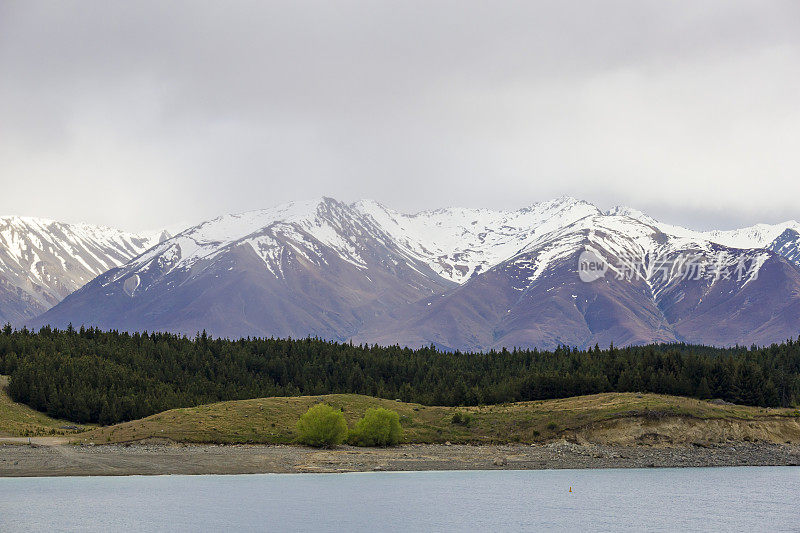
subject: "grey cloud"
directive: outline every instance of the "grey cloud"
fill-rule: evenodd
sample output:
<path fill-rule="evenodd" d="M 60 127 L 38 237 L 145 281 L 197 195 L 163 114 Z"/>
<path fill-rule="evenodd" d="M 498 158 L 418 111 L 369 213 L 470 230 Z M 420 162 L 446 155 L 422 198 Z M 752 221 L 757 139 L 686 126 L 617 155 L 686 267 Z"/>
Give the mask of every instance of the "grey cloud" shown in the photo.
<path fill-rule="evenodd" d="M 669 220 L 699 227 L 730 226 L 800 217 L 795 203 L 800 156 L 794 146 L 800 133 L 800 33 L 800 8 L 796 2 L 458 2 L 5 2 L 0 7 L 0 133 L 0 212 L 104 223 L 135 229 L 263 207 L 289 200 L 325 194 L 347 200 L 370 197 L 406 211 L 450 205 L 514 208 L 563 193 L 605 205 L 629 204 Z"/>

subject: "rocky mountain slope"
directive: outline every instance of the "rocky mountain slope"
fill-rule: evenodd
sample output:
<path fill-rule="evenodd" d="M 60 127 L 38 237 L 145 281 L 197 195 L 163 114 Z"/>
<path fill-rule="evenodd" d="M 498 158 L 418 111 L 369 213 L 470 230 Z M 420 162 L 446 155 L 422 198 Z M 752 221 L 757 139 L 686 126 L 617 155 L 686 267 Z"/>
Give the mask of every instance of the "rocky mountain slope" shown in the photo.
<path fill-rule="evenodd" d="M 699 232 L 658 222 L 638 211 L 620 206 L 605 213 L 589 203 L 565 197 L 514 211 L 475 209 L 441 209 L 406 216 L 369 200 L 348 204 L 324 198 L 242 214 L 223 216 L 188 229 L 120 267 L 110 269 L 30 324 L 64 326 L 69 322 L 129 330 L 162 329 L 192 334 L 204 329 L 214 335 L 234 337 L 254 335 L 301 337 L 311 335 L 334 339 L 417 345 L 433 343 L 448 349 L 486 349 L 517 346 L 600 345 L 682 340 L 709 344 L 768 343 L 800 334 L 800 224 L 793 222 L 727 231 Z M 580 259 L 588 252 L 606 266 L 602 275 L 588 283 L 579 276 Z"/>

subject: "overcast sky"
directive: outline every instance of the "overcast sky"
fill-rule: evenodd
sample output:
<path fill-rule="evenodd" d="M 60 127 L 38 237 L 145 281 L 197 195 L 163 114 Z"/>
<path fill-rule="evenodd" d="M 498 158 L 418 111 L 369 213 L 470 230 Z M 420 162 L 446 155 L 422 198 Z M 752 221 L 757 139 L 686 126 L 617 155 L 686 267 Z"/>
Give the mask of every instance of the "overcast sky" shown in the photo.
<path fill-rule="evenodd" d="M 597 2 L 341 1 L 301 2 L 47 2 L 0 0 L 0 212 L 106 224 L 137 230 L 270 206 L 287 201 L 325 195 L 348 201 L 369 197 L 405 212 L 445 206 L 516 208 L 560 195 L 573 195 L 604 207 L 631 205 L 663 220 L 703 229 L 800 218 L 800 1 Z"/>

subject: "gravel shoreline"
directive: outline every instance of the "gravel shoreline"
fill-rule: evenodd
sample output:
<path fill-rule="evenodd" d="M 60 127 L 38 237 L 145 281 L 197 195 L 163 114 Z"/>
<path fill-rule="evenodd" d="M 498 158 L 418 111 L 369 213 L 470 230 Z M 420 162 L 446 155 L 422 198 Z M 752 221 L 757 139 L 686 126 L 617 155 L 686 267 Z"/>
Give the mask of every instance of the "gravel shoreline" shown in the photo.
<path fill-rule="evenodd" d="M 547 444 L 486 446 L 460 445 L 405 445 L 384 449 L 343 446 L 332 450 L 320 450 L 296 446 L 148 444 L 87 446 L 65 445 L 0 445 L 0 477 L 125 475 L 283 473 L 511 469 L 522 470 L 557 469 L 747 466 L 800 466 L 800 446 L 742 442 L 734 444 L 678 447 L 582 445 L 561 441 Z"/>

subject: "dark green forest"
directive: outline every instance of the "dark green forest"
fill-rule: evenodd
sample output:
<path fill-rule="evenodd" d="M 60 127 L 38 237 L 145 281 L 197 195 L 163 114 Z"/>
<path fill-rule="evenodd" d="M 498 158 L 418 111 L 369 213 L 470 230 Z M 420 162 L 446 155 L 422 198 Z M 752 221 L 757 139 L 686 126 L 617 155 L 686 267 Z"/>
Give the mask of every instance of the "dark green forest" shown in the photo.
<path fill-rule="evenodd" d="M 127 333 L 80 328 L 61 331 L 45 327 L 37 333 L 5 326 L 0 333 L 0 374 L 10 374 L 9 390 L 11 397 L 51 416 L 81 422 L 113 423 L 139 418 L 168 409 L 218 401 L 274 396 L 356 393 L 431 405 L 473 405 L 564 397 L 603 392 L 649 392 L 705 398 L 719 398 L 735 403 L 764 406 L 796 406 L 800 397 L 800 339 L 763 348 L 715 348 L 677 344 L 582 350 L 564 347 L 552 351 L 520 350 L 479 353 L 443 352 L 432 347 L 419 349 L 357 345 L 312 339 L 212 339 L 203 334 L 193 338 L 164 333 Z"/>

